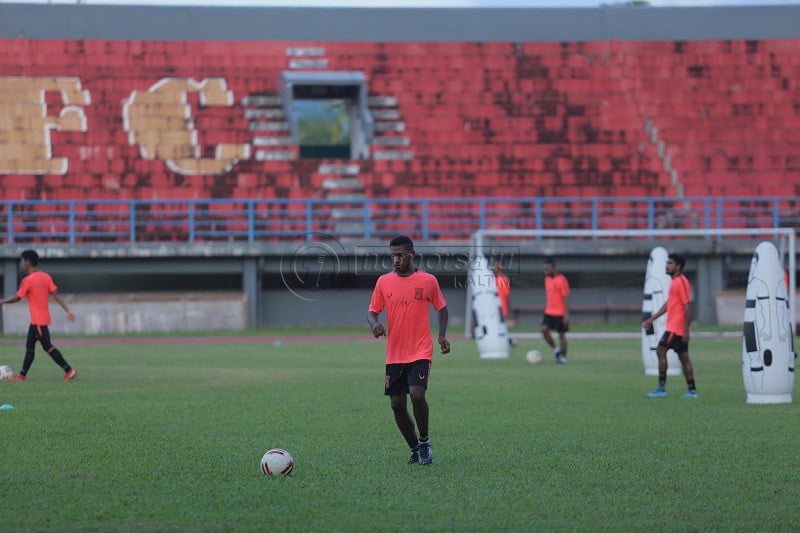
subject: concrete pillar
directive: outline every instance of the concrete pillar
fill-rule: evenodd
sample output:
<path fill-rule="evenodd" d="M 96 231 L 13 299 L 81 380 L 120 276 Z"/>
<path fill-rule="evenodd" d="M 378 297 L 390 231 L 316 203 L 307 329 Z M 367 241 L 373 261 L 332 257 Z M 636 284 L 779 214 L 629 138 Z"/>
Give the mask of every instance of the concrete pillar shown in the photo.
<path fill-rule="evenodd" d="M 253 257 L 244 258 L 243 264 L 242 277 L 242 289 L 247 298 L 247 328 L 255 328 L 260 325 L 258 318 L 259 301 L 261 293 L 260 284 L 260 279 L 258 269 L 258 259 Z"/>
<path fill-rule="evenodd" d="M 695 315 L 693 320 L 706 324 L 717 324 L 716 307 L 716 294 L 724 288 L 724 274 L 722 257 L 716 256 L 704 256 L 697 258 L 697 273 L 694 291 L 695 302 L 694 311 Z"/>
<path fill-rule="evenodd" d="M 3 262 L 3 297 L 9 296 L 12 294 L 16 293 L 19 287 L 19 281 L 18 277 L 19 273 L 19 259 L 5 259 Z"/>
<path fill-rule="evenodd" d="M 18 289 L 19 279 L 18 280 L 19 270 L 19 259 L 8 259 L 3 260 L 3 292 L 0 298 L 4 298 L 16 293 Z M 3 321 L 2 306 L 0 306 L 0 329 L 3 329 Z"/>

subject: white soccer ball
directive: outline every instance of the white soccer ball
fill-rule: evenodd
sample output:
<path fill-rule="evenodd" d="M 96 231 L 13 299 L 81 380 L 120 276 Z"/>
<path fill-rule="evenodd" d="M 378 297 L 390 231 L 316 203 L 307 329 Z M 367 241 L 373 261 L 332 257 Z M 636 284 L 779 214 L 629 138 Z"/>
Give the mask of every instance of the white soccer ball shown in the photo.
<path fill-rule="evenodd" d="M 6 381 L 11 379 L 13 376 L 13 371 L 11 367 L 10 366 L 2 365 L 4 366 L 0 366 L 0 380 Z"/>
<path fill-rule="evenodd" d="M 542 357 L 539 351 L 537 350 L 531 350 L 526 353 L 526 359 L 529 363 L 534 364 L 538 363 L 542 361 Z"/>
<path fill-rule="evenodd" d="M 294 466 L 294 461 L 290 453 L 284 449 L 274 448 L 266 452 L 262 458 L 261 463 L 261 469 L 264 474 L 272 476 L 287 476 L 292 473 Z"/>

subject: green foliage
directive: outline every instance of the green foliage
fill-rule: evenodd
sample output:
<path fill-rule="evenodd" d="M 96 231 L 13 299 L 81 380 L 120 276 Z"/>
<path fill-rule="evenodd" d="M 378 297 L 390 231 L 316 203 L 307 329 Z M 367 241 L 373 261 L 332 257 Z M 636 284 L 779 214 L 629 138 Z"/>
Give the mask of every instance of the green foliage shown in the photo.
<path fill-rule="evenodd" d="M 532 348 L 544 349 L 541 341 L 523 341 L 508 360 L 479 360 L 473 342 L 454 340 L 454 355 L 435 357 L 429 393 L 434 463 L 430 466 L 405 465 L 409 452 L 394 424 L 383 390 L 383 342 L 366 336 L 362 342 L 152 344 L 141 343 L 64 346 L 63 351 L 80 373 L 76 382 L 64 383 L 59 369 L 41 352 L 25 383 L 0 382 L 0 403 L 13 403 L 14 411 L 0 411 L 3 452 L 0 473 L 4 507 L 2 531 L 271 531 L 575 531 L 791 530 L 796 527 L 795 445 L 800 437 L 796 405 L 749 406 L 744 403 L 739 340 L 694 340 L 691 345 L 700 399 L 679 399 L 686 386 L 682 377 L 669 377 L 667 399 L 649 400 L 642 395 L 655 387 L 655 377 L 644 377 L 638 341 L 573 340 L 568 365 L 525 363 L 523 353 Z M 270 479 L 259 472 L 260 456 L 274 445 L 288 449 L 297 460 L 294 477 Z M 21 346 L 2 344 L 0 362 L 18 367 Z"/>

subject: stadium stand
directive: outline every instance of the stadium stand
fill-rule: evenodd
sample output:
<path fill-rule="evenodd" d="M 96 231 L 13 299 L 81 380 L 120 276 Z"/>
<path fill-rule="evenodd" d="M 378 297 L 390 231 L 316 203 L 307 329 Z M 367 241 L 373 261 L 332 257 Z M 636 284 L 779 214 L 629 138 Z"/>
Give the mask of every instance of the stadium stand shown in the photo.
<path fill-rule="evenodd" d="M 800 159 L 794 148 L 800 140 L 800 57 L 797 40 L 537 42 L 460 42 L 326 43 L 186 41 L 143 41 L 2 39 L 0 58 L 0 172 L 3 200 L 154 200 L 252 199 L 479 198 L 618 198 L 608 209 L 618 227 L 636 227 L 625 215 L 637 206 L 624 198 L 800 196 Z M 368 80 L 368 107 L 375 125 L 366 158 L 306 159 L 293 139 L 278 79 L 283 71 L 362 72 Z M 363 219 L 363 206 L 330 208 L 331 228 L 345 231 Z M 570 218 L 573 200 L 549 206 L 559 228 L 585 227 L 586 222 Z M 457 234 L 466 227 L 457 211 L 450 218 L 446 234 Z M 525 228 L 525 219 L 507 222 Z"/>

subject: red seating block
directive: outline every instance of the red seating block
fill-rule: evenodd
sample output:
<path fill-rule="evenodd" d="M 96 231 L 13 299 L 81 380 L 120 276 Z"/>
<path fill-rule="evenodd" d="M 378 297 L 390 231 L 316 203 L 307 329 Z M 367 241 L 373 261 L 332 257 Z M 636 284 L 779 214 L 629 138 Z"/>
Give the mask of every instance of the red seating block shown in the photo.
<path fill-rule="evenodd" d="M 367 196 L 407 198 L 455 196 L 522 197 L 568 195 L 582 198 L 653 195 L 672 197 L 682 188 L 685 194 L 794 196 L 800 188 L 796 147 L 800 142 L 797 101 L 800 40 L 792 39 L 750 41 L 738 40 L 485 43 L 459 42 L 321 42 L 206 42 L 1 39 L 0 51 L 0 146 L 21 145 L 42 153 L 11 163 L 0 154 L 0 164 L 19 166 L 15 169 L 0 168 L 4 198 L 112 198 L 317 197 L 326 174 L 316 172 L 322 161 L 287 160 L 263 161 L 245 156 L 220 173 L 183 174 L 174 162 L 152 157 L 143 146 L 164 146 L 192 131 L 197 139 L 176 141 L 179 150 L 213 160 L 217 146 L 226 143 L 252 144 L 254 138 L 279 135 L 252 131 L 242 101 L 247 95 L 277 95 L 277 78 L 293 59 L 325 59 L 329 70 L 359 70 L 368 74 L 370 96 L 389 100 L 373 108 L 377 134 L 367 161 L 331 160 L 328 164 L 356 164 Z M 123 106 L 136 90 L 141 98 L 169 79 L 183 81 L 185 94 L 174 100 L 178 108 L 155 106 L 140 117 L 142 133 L 128 132 L 132 118 L 123 114 Z M 29 116 L 14 117 L 20 92 L 3 81 L 15 76 L 59 80 L 21 91 L 35 102 L 41 88 L 53 128 L 34 127 Z M 230 98 L 210 102 L 221 95 L 202 92 L 201 83 L 212 78 L 223 78 Z M 29 168 L 48 158 L 64 158 L 66 171 Z M 170 132 L 153 125 L 177 109 L 180 116 Z M 321 48 L 320 56 L 287 56 L 287 48 Z M 91 102 L 64 101 L 65 95 L 79 99 L 77 81 L 91 96 Z M 71 118 L 63 116 L 68 104 L 75 113 Z M 297 155 L 298 146 L 284 148 Z"/>

